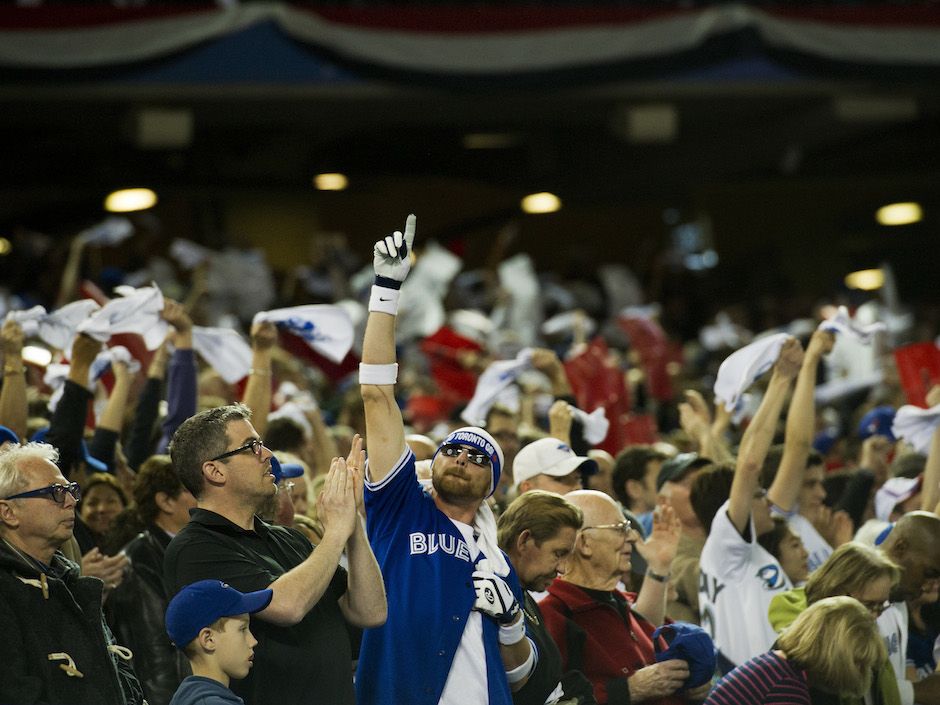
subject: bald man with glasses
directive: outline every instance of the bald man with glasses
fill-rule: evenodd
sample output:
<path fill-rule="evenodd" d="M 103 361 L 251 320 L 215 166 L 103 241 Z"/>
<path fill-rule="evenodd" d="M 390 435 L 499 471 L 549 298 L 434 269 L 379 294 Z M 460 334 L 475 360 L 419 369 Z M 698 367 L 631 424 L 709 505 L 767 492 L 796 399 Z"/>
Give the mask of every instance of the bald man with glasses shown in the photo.
<path fill-rule="evenodd" d="M 671 564 L 676 552 L 681 526 L 672 508 L 661 507 L 654 516 L 652 533 L 642 548 L 648 569 L 639 594 L 621 592 L 618 588 L 621 576 L 629 571 L 631 558 L 640 536 L 629 521 L 625 521 L 618 505 L 606 493 L 590 490 L 579 490 L 565 495 L 565 499 L 582 510 L 584 519 L 567 562 L 564 574 L 549 585 L 548 594 L 539 604 L 547 627 L 562 654 L 563 670 L 579 669 L 592 682 L 597 703 L 614 705 L 645 702 L 667 705 L 704 700 L 709 685 L 679 693 L 690 672 L 687 662 L 677 659 L 656 663 L 653 631 L 664 619 L 667 589 Z"/>
<path fill-rule="evenodd" d="M 164 579 L 169 597 L 198 580 L 218 579 L 245 593 L 269 588 L 274 592 L 269 606 L 251 617 L 251 631 L 258 640 L 251 674 L 230 686 L 248 705 L 280 705 L 284 703 L 328 703 L 352 705 L 355 700 L 352 678 L 352 649 L 348 625 L 359 628 L 382 625 L 387 614 L 382 577 L 356 510 L 362 499 L 362 441 L 356 436 L 347 459 L 334 458 L 318 501 L 318 515 L 324 527 L 324 536 L 316 548 L 296 529 L 267 523 L 257 515 L 278 492 L 271 453 L 251 423 L 251 411 L 241 403 L 200 412 L 176 429 L 169 453 L 182 483 L 197 499 L 197 508 L 190 511 L 190 522 L 169 542 L 164 561 Z M 344 549 L 348 560 L 348 571 L 338 565 Z"/>
<path fill-rule="evenodd" d="M 79 566 L 65 558 L 58 549 L 72 537 L 77 502 L 82 497 L 79 484 L 67 481 L 57 466 L 58 452 L 50 445 L 39 443 L 7 444 L 0 451 L 0 632 L 0 663 L 4 664 L 0 681 L 0 703 L 138 704 L 144 702 L 140 686 L 129 664 L 130 652 L 116 645 L 102 615 L 103 583 L 97 578 L 81 576 Z"/>

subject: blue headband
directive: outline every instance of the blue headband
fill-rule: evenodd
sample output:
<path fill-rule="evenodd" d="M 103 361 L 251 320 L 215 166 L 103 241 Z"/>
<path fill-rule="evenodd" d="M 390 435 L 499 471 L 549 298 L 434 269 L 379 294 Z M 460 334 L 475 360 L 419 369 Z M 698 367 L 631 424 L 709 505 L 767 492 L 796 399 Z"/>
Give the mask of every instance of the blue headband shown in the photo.
<path fill-rule="evenodd" d="M 486 454 L 490 458 L 492 474 L 488 496 L 493 494 L 498 483 L 504 458 L 502 450 L 496 440 L 487 432 L 483 429 L 478 427 L 462 427 L 450 433 L 444 440 L 435 453 L 432 462 L 437 456 L 444 445 L 457 444 L 472 447 Z"/>

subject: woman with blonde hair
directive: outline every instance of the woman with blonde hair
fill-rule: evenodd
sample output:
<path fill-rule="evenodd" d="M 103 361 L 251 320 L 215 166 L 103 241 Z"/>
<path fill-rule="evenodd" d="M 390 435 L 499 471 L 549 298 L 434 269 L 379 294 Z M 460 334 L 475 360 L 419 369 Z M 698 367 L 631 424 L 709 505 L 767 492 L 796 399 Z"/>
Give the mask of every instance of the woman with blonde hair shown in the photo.
<path fill-rule="evenodd" d="M 769 620 L 774 629 L 779 632 L 789 626 L 808 606 L 830 597 L 844 595 L 855 598 L 868 612 L 874 622 L 889 605 L 889 595 L 901 576 L 899 567 L 877 549 L 861 543 L 851 542 L 838 547 L 823 564 L 812 573 L 804 586 L 783 593 L 773 598 L 769 610 Z M 901 699 L 894 670 L 887 656 L 877 667 L 868 702 L 884 705 L 900 705 Z M 813 702 L 843 705 L 858 705 L 864 698 L 846 694 L 838 696 L 827 694 L 814 694 Z"/>
<path fill-rule="evenodd" d="M 703 705 L 809 705 L 817 701 L 810 696 L 811 690 L 834 695 L 861 698 L 871 690 L 873 672 L 886 658 L 886 650 L 870 611 L 854 598 L 846 596 L 824 598 L 805 609 L 780 636 L 772 650 L 738 666 L 721 679 Z"/>

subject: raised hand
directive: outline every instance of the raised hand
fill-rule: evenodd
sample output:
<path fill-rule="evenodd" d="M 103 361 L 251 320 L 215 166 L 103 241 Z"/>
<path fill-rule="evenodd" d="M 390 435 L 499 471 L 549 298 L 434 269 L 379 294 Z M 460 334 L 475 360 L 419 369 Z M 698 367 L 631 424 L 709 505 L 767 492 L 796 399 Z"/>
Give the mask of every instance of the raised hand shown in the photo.
<path fill-rule="evenodd" d="M 353 483 L 353 491 L 355 499 L 357 511 L 362 511 L 363 507 L 364 469 L 366 457 L 366 453 L 363 449 L 363 442 L 362 438 L 359 434 L 355 434 L 352 440 L 350 451 L 346 459 L 346 467 L 351 479 Z"/>
<path fill-rule="evenodd" d="M 652 530 L 648 539 L 644 542 L 638 542 L 635 547 L 645 560 L 652 571 L 658 574 L 664 575 L 669 573 L 672 562 L 676 555 L 681 534 L 681 522 L 672 507 L 662 502 L 654 512 Z"/>
<path fill-rule="evenodd" d="M 835 335 L 832 331 L 820 330 L 816 330 L 812 335 L 807 346 L 806 353 L 807 357 L 820 357 L 829 354 L 833 349 L 835 342 Z"/>
<path fill-rule="evenodd" d="M 262 321 L 253 324 L 251 328 L 250 335 L 252 349 L 256 351 L 266 351 L 271 349 L 277 341 L 278 337 L 276 325 L 269 321 Z"/>
<path fill-rule="evenodd" d="M 353 478 L 347 469 L 345 460 L 341 458 L 333 458 L 332 462 L 322 489 L 317 498 L 317 515 L 324 527 L 324 535 L 335 531 L 345 544 L 355 529 L 358 519 Z"/>
<path fill-rule="evenodd" d="M 789 379 L 796 378 L 802 365 L 804 353 L 801 344 L 795 338 L 791 337 L 784 342 L 775 365 L 775 371 L 782 376 Z"/>
<path fill-rule="evenodd" d="M 411 266 L 410 254 L 413 248 L 416 223 L 416 215 L 410 214 L 406 220 L 404 233 L 397 231 L 377 241 L 374 246 L 374 255 L 373 259 L 374 269 L 377 278 L 382 278 L 391 282 L 377 282 L 387 286 L 392 282 L 402 283 L 409 273 Z"/>

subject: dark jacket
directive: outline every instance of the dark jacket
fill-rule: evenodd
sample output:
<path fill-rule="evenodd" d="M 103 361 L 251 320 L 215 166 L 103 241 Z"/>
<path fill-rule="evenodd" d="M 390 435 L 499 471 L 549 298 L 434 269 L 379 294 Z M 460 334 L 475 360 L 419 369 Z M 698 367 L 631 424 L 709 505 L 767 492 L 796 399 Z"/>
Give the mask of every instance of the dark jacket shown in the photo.
<path fill-rule="evenodd" d="M 0 703 L 83 705 L 140 705 L 143 699 L 139 684 L 129 664 L 113 647 L 114 641 L 102 615 L 102 583 L 98 578 L 80 576 L 79 567 L 57 552 L 53 557 L 52 565 L 43 570 L 40 564 L 26 558 L 4 541 L 0 541 L 0 680 Z"/>
<path fill-rule="evenodd" d="M 181 681 L 190 673 L 188 661 L 172 644 L 165 630 L 164 615 L 168 603 L 162 577 L 164 553 L 171 538 L 160 527 L 150 526 L 125 546 L 124 550 L 129 560 L 129 569 L 120 585 L 112 592 L 106 604 L 107 619 L 118 641 L 134 652 L 132 663 L 149 705 L 168 705 Z"/>
<path fill-rule="evenodd" d="M 178 690 L 172 700 L 172 705 L 244 705 L 244 701 L 221 683 L 206 677 L 196 676 L 188 676 L 180 685 Z"/>
<path fill-rule="evenodd" d="M 594 694 L 599 704 L 624 705 L 630 702 L 627 678 L 641 668 L 656 663 L 652 634 L 656 627 L 634 612 L 630 604 L 635 596 L 618 593 L 624 606 L 625 619 L 614 605 L 600 602 L 582 588 L 557 578 L 548 588 L 549 595 L 539 603 L 548 630 L 560 650 L 564 670 L 575 669 L 582 671 L 594 685 Z M 649 700 L 650 705 L 680 705 L 686 701 L 680 695 Z"/>

